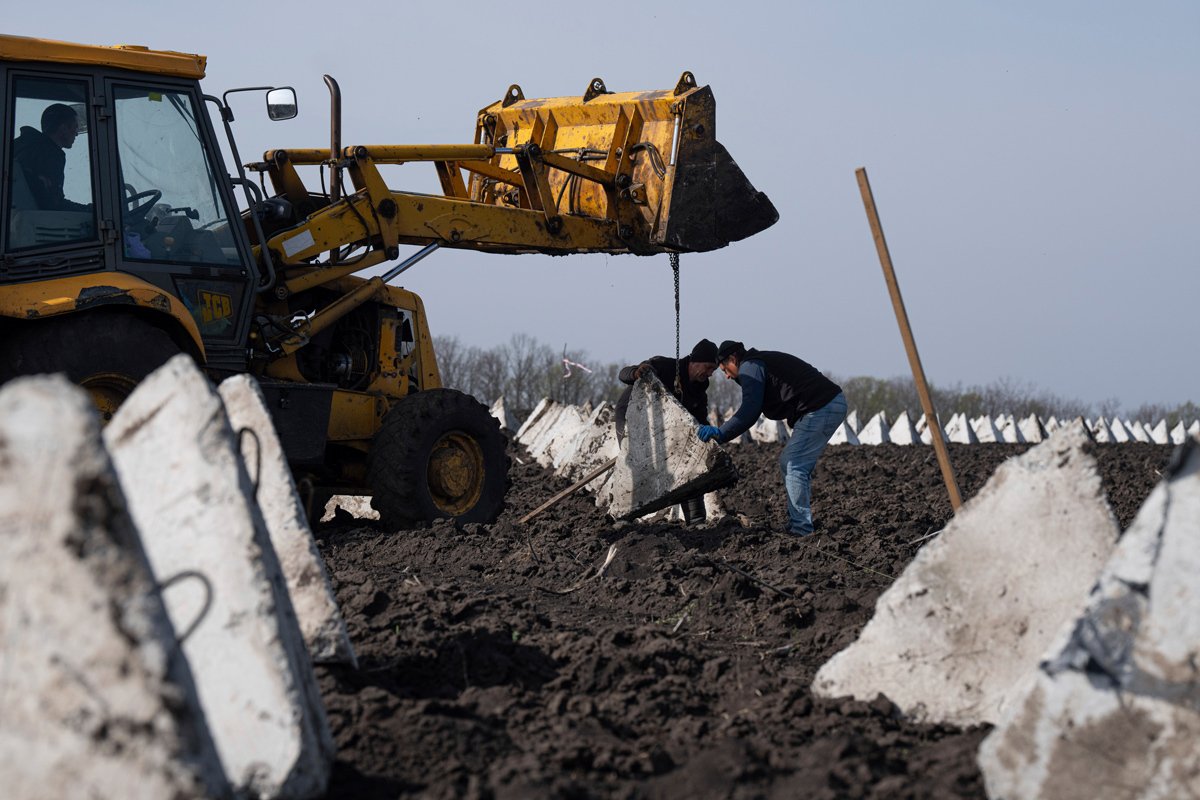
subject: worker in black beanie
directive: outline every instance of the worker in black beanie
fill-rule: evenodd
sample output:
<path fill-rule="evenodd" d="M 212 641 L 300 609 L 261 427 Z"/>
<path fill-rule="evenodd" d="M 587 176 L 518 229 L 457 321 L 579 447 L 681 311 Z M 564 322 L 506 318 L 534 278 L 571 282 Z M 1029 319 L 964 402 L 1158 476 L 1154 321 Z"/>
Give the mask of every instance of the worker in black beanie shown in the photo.
<path fill-rule="evenodd" d="M 810 482 L 812 471 L 833 434 L 846 417 L 847 405 L 842 389 L 805 361 L 783 352 L 748 350 L 740 341 L 727 340 L 718 347 L 717 359 L 724 375 L 740 385 L 742 392 L 741 406 L 721 427 L 702 425 L 697 431 L 702 441 L 728 442 L 745 432 L 762 416 L 774 420 L 785 420 L 793 430 L 778 460 L 788 498 L 788 532 L 802 537 L 813 533 Z"/>
<path fill-rule="evenodd" d="M 693 348 L 690 354 L 678 360 L 665 356 L 655 356 L 638 364 L 627 366 L 621 370 L 618 376 L 620 381 L 629 386 L 618 399 L 615 410 L 615 421 L 618 440 L 624 439 L 627 411 L 633 384 L 648 370 L 652 370 L 663 384 L 684 406 L 700 424 L 707 424 L 708 404 L 707 393 L 710 377 L 717 367 L 717 346 L 709 339 L 702 339 Z"/>

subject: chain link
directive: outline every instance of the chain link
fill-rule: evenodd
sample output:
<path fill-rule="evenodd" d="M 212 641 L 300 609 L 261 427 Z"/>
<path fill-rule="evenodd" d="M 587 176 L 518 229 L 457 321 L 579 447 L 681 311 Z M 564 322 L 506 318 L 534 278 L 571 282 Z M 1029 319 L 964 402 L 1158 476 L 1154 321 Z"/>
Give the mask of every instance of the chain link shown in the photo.
<path fill-rule="evenodd" d="M 683 392 L 682 366 L 680 362 L 680 260 L 678 252 L 670 252 L 669 257 L 673 273 L 675 314 L 675 351 L 676 363 L 675 390 L 682 399 Z"/>

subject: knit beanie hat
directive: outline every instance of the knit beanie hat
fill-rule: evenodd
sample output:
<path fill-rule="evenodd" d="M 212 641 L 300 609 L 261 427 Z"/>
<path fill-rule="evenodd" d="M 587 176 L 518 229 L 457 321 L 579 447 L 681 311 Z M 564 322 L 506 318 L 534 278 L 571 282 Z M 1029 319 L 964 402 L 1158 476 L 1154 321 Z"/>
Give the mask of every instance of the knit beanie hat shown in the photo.
<path fill-rule="evenodd" d="M 693 348 L 690 354 L 690 359 L 692 363 L 716 363 L 718 351 L 716 344 L 707 339 L 701 339 Z"/>
<path fill-rule="evenodd" d="M 719 362 L 723 362 L 727 358 L 732 355 L 740 355 L 746 351 L 743 342 L 731 340 L 727 340 L 722 342 L 717 351 L 717 357 Z"/>

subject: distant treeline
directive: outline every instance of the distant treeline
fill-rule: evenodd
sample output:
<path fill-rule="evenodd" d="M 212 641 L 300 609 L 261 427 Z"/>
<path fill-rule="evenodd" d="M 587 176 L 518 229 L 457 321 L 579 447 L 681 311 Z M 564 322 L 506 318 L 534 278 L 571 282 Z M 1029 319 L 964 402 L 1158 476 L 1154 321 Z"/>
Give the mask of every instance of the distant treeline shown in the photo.
<path fill-rule="evenodd" d="M 571 404 L 614 402 L 624 388 L 616 376 L 625 364 L 594 362 L 585 350 L 554 347 L 526 334 L 517 334 L 507 342 L 486 349 L 462 344 L 457 337 L 435 336 L 434 343 L 444 385 L 469 393 L 489 406 L 502 394 L 510 411 L 521 418 L 545 396 Z M 959 411 L 970 417 L 1008 413 L 1020 418 L 1034 412 L 1044 419 L 1053 416 L 1063 419 L 1100 416 L 1154 422 L 1165 418 L 1169 428 L 1181 421 L 1186 425 L 1200 417 L 1200 407 L 1192 400 L 1176 406 L 1145 404 L 1135 408 L 1123 408 L 1115 398 L 1093 403 L 1062 397 L 1028 383 L 1002 378 L 983 385 L 931 386 L 934 402 L 942 418 Z M 860 422 L 881 410 L 893 421 L 905 410 L 915 420 L 923 412 L 911 377 L 873 378 L 830 375 L 845 390 L 850 408 L 858 410 Z M 717 373 L 710 382 L 709 404 L 722 411 L 738 405 L 741 389 Z"/>

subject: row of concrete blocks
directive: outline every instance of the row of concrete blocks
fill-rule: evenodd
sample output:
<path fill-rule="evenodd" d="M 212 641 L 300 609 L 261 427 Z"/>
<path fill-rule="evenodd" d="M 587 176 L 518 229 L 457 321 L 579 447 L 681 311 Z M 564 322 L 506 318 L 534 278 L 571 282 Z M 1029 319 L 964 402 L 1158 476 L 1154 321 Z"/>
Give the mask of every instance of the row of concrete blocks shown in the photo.
<path fill-rule="evenodd" d="M 651 372 L 635 383 L 627 410 L 625 438 L 619 443 L 615 432 L 613 408 L 605 402 L 594 408 L 574 406 L 544 398 L 522 424 L 515 428 L 501 397 L 490 410 L 539 464 L 571 482 L 581 480 L 608 461 L 616 459 L 615 467 L 583 487 L 595 495 L 597 506 L 615 518 L 634 519 L 675 506 L 680 500 L 703 494 L 733 481 L 735 474 L 728 456 L 714 443 L 702 443 L 696 436 L 696 423 L 689 413 L 663 386 Z M 714 497 L 706 500 L 712 514 L 719 515 L 719 505 Z"/>
<path fill-rule="evenodd" d="M 1200 795 L 1200 617 L 1200 437 L 1190 437 L 1176 450 L 1161 481 L 1123 535 L 1104 496 L 1095 460 L 1087 451 L 1092 435 L 1079 420 L 998 469 L 986 485 L 918 555 L 877 601 L 874 615 L 856 641 L 821 667 L 812 685 L 816 695 L 873 699 L 882 692 L 910 717 L 923 722 L 996 726 L 979 747 L 978 760 L 990 798 L 1075 798 L 1152 800 Z"/>
<path fill-rule="evenodd" d="M 229 378 L 216 391 L 187 356 L 179 356 L 145 379 L 103 430 L 86 394 L 58 375 L 15 380 L 0 391 L 0 667 L 0 773 L 7 798 L 78 797 L 142 798 L 191 797 L 311 798 L 324 794 L 335 751 L 315 680 L 312 662 L 354 663 L 353 651 L 259 387 L 248 375 Z"/>

